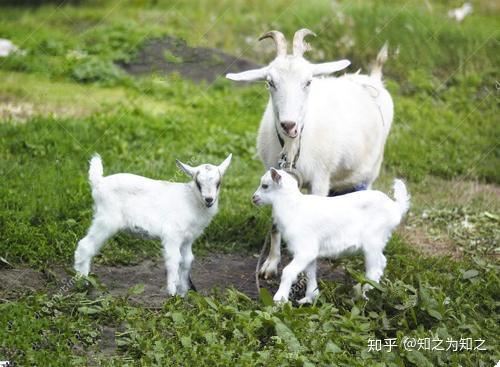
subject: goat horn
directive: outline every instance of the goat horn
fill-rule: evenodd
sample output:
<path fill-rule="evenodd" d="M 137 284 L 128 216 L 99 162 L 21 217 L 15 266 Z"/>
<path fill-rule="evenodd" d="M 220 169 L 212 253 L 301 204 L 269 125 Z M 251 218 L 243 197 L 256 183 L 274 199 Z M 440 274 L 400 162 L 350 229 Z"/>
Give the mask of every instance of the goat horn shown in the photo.
<path fill-rule="evenodd" d="M 310 30 L 305 28 L 299 30 L 294 34 L 293 43 L 293 55 L 295 56 L 302 57 L 304 53 L 310 50 L 311 50 L 311 46 L 306 42 L 304 40 L 305 37 L 310 35 L 315 36 L 316 36 L 316 34 Z"/>
<path fill-rule="evenodd" d="M 259 42 L 260 41 L 267 38 L 271 38 L 275 41 L 277 50 L 277 56 L 286 56 L 287 52 L 287 42 L 285 37 L 282 32 L 276 31 L 277 30 L 273 30 L 266 33 L 259 38 Z"/>

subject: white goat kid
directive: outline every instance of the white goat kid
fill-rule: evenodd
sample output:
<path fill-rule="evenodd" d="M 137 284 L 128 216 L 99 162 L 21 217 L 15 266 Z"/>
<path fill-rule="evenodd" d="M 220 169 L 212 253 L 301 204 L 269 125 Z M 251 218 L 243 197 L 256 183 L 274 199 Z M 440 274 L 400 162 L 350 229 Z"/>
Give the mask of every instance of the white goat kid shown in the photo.
<path fill-rule="evenodd" d="M 176 160 L 178 167 L 193 179 L 188 183 L 177 183 L 151 179 L 127 173 L 121 173 L 103 177 L 103 169 L 101 158 L 96 154 L 90 161 L 89 177 L 94 203 L 94 218 L 86 236 L 79 241 L 75 254 L 75 270 L 82 275 L 88 275 L 92 259 L 99 251 L 104 242 L 119 231 L 128 231 L 154 238 L 159 238 L 162 242 L 167 273 L 167 291 L 169 295 L 185 295 L 190 286 L 189 275 L 193 259 L 192 244 L 210 223 L 218 209 L 218 199 L 221 180 L 231 161 L 231 154 L 218 166 L 203 164 L 195 168 Z"/>
<path fill-rule="evenodd" d="M 300 273 L 305 271 L 307 284 L 305 297 L 298 303 L 311 303 L 319 293 L 316 278 L 316 262 L 319 257 L 338 258 L 361 250 L 365 256 L 366 278 L 378 283 L 386 266 L 386 260 L 383 251 L 393 231 L 409 208 L 409 196 L 402 180 L 394 180 L 394 201 L 382 192 L 373 190 L 360 191 L 334 197 L 324 197 L 313 195 L 305 195 L 301 193 L 294 178 L 284 171 L 272 168 L 261 179 L 261 184 L 253 196 L 253 202 L 257 205 L 271 204 L 276 225 L 286 241 L 293 258 L 292 262 L 284 268 L 279 289 L 274 297 L 275 302 L 287 301 L 291 287 Z M 364 292 L 370 288 L 365 286 Z"/>
<path fill-rule="evenodd" d="M 280 161 L 286 161 L 288 168 L 292 167 L 312 194 L 326 196 L 331 192 L 337 193 L 369 188 L 378 175 L 383 158 L 384 146 L 393 118 L 393 102 L 382 82 L 382 66 L 387 58 L 387 46 L 382 47 L 370 75 L 349 74 L 338 78 L 319 78 L 343 69 L 351 63 L 347 60 L 313 64 L 303 58 L 303 53 L 310 48 L 304 41 L 304 36 L 315 35 L 310 30 L 302 29 L 295 33 L 293 43 L 293 55 L 287 55 L 287 45 L 284 35 L 277 31 L 271 31 L 260 38 L 273 38 L 277 46 L 277 57 L 266 67 L 234 74 L 227 74 L 227 78 L 237 81 L 252 81 L 265 80 L 271 95 L 260 124 L 257 141 L 258 152 L 267 169 L 280 166 Z M 273 231 L 269 256 L 261 268 L 261 273 L 267 277 L 276 273 L 280 257 L 280 233 Z"/>

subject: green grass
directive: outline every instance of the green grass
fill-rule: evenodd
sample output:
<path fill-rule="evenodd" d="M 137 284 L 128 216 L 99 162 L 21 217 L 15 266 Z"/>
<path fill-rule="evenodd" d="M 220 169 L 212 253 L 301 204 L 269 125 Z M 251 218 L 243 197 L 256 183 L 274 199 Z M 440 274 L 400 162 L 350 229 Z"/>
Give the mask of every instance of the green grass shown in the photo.
<path fill-rule="evenodd" d="M 88 159 L 96 151 L 103 155 L 105 174 L 126 171 L 160 179 L 187 180 L 175 167 L 175 158 L 195 164 L 205 162 L 220 163 L 231 151 L 235 157 L 222 186 L 220 213 L 194 247 L 198 256 L 215 251 L 258 251 L 269 225 L 269 209 L 257 209 L 249 202 L 263 169 L 255 153 L 256 130 L 268 96 L 263 85 L 240 87 L 223 80 L 201 86 L 180 78 L 154 75 L 138 78 L 126 75 L 114 62 L 131 59 L 148 39 L 168 34 L 186 39 L 189 45 L 215 47 L 265 63 L 275 52 L 268 44 L 252 41 L 272 27 L 290 33 L 305 25 L 318 33 L 309 58 L 324 61 L 348 56 L 353 62 L 352 71 L 367 67 L 385 40 L 389 40 L 393 53 L 385 68 L 387 85 L 395 100 L 395 121 L 387 144 L 383 174 L 376 186 L 387 189 L 394 175 L 407 179 L 414 202 L 407 224 L 464 250 L 460 260 L 422 255 L 404 236 L 395 236 L 388 249 L 389 268 L 381 290 L 374 290 L 368 303 L 353 300 L 351 284 L 322 284 L 322 297 L 313 308 L 269 307 L 266 297 L 257 303 L 236 292 L 206 298 L 192 294 L 186 300 L 168 299 L 160 311 L 133 306 L 128 299 L 105 294 L 91 297 L 80 287 L 54 295 L 31 292 L 15 301 L 0 303 L 0 360 L 9 359 L 21 365 L 208 365 L 323 365 L 358 366 L 493 365 L 498 359 L 497 315 L 498 275 L 499 203 L 497 193 L 473 192 L 468 199 L 456 194 L 457 182 L 499 185 L 498 66 L 500 62 L 498 13 L 488 1 L 474 3 L 474 14 L 458 25 L 445 16 L 447 9 L 460 3 L 435 2 L 430 10 L 420 2 L 346 2 L 333 9 L 330 1 L 305 2 L 219 1 L 179 2 L 174 10 L 169 3 L 134 0 L 118 4 L 89 2 L 79 6 L 4 7 L 0 13 L 0 36 L 14 40 L 27 54 L 0 59 L 0 103 L 33 107 L 20 119 L 0 110 L 0 258 L 14 265 L 43 269 L 55 264 L 71 264 L 74 248 L 91 221 L 92 205 L 87 179 Z M 486 339 L 487 352 L 419 352 L 367 353 L 368 338 L 432 337 L 435 333 L 442 337 Z M 97 264 L 127 264 L 160 255 L 159 243 L 120 236 L 112 240 L 96 259 Z M 110 356 L 100 351 L 102 325 L 116 329 L 118 351 Z M 356 279 L 363 266 L 359 258 L 342 261 Z"/>
<path fill-rule="evenodd" d="M 457 365 L 470 366 L 493 365 L 498 359 L 496 303 L 490 295 L 498 293 L 498 274 L 491 266 L 479 261 L 475 264 L 423 257 L 396 239 L 388 247 L 389 265 L 381 290 L 372 291 L 370 302 L 353 299 L 351 284 L 322 284 L 323 292 L 316 304 L 310 307 L 272 306 L 267 295 L 258 303 L 235 291 L 209 298 L 191 294 L 186 299 L 172 298 L 167 300 L 161 309 L 151 310 L 131 305 L 126 297 L 117 298 L 105 295 L 89 298 L 85 292 L 56 293 L 53 297 L 44 294 L 29 296 L 20 301 L 0 304 L 0 321 L 9 327 L 0 329 L 2 340 L 1 352 L 7 359 L 54 366 L 81 365 L 126 366 L 174 365 L 247 366 L 261 365 L 278 366 L 286 365 L 297 366 L 327 365 L 338 366 L 444 366 Z M 402 346 L 391 352 L 368 352 L 368 339 L 396 338 L 398 345 L 406 338 L 438 338 L 442 340 L 468 338 L 485 340 L 486 351 L 405 351 Z M 117 353 L 110 356 L 101 348 L 103 326 L 116 332 Z M 345 263 L 349 267 L 360 267 L 360 261 L 352 260 Z M 140 293 L 140 287 L 130 291 Z"/>
<path fill-rule="evenodd" d="M 174 55 L 173 53 L 169 51 L 165 51 L 164 56 L 164 58 L 167 62 L 175 64 L 179 64 L 183 63 L 183 61 L 182 57 Z"/>

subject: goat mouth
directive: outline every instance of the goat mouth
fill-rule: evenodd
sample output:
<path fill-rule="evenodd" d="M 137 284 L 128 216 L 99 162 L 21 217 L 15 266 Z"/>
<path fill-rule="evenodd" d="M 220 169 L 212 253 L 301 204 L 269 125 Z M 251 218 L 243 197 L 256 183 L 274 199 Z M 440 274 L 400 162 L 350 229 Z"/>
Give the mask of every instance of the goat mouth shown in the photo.
<path fill-rule="evenodd" d="M 298 135 L 298 129 L 294 129 L 290 131 L 284 131 L 285 135 L 291 138 L 296 138 Z"/>
<path fill-rule="evenodd" d="M 207 208 L 209 208 L 213 206 L 214 204 L 214 202 L 210 203 L 207 203 L 205 204 Z"/>

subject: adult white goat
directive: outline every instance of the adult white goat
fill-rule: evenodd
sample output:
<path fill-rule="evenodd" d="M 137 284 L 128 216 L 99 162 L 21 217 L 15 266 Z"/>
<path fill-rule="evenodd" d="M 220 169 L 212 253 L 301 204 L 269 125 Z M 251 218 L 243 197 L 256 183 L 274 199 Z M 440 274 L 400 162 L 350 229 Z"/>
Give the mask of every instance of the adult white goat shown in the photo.
<path fill-rule="evenodd" d="M 314 33 L 306 28 L 295 32 L 293 43 L 293 54 L 288 56 L 286 39 L 280 31 L 270 31 L 258 39 L 273 38 L 277 47 L 277 56 L 269 65 L 259 69 L 227 74 L 227 78 L 237 81 L 251 81 L 266 80 L 270 97 L 260 125 L 257 141 L 257 148 L 266 169 L 275 166 L 293 168 L 302 183 L 312 194 L 324 196 L 369 188 L 378 175 L 383 158 L 384 145 L 393 119 L 393 103 L 390 95 L 382 83 L 382 66 L 387 58 L 387 45 L 383 47 L 378 54 L 370 75 L 349 74 L 336 78 L 319 78 L 346 68 L 351 63 L 347 60 L 313 64 L 303 58 L 303 53 L 310 48 L 303 38 Z M 280 248 L 281 236 L 273 225 L 270 254 L 260 270 L 267 277 L 276 273 L 280 258 Z"/>

